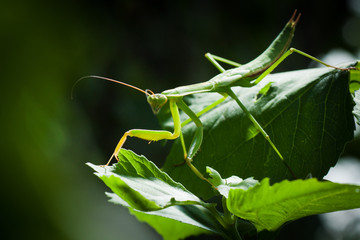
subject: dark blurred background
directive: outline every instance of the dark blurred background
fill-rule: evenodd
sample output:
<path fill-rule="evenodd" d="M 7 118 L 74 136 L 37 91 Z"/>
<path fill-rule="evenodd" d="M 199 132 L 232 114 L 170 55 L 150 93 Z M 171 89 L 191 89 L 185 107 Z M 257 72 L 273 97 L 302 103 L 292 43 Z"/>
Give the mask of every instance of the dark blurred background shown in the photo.
<path fill-rule="evenodd" d="M 302 13 L 292 46 L 318 57 L 334 52 L 339 55 L 334 61 L 360 59 L 360 0 L 312 1 L 295 0 L 267 1 L 134 1 L 130 0 L 108 1 L 52 1 L 34 0 L 30 1 L 6 0 L 0 2 L 1 110 L 1 221 L 1 239 L 92 239 L 160 239 L 159 235 L 144 223 L 140 223 L 123 208 L 108 203 L 104 193 L 107 189 L 84 163 L 89 162 L 100 164 L 106 163 L 119 139 L 126 130 L 133 128 L 158 129 L 158 124 L 142 93 L 125 87 L 96 79 L 84 80 L 75 86 L 73 101 L 70 96 L 71 89 L 76 80 L 83 76 L 92 74 L 110 77 L 156 92 L 182 85 L 208 80 L 218 72 L 203 56 L 207 51 L 245 64 L 262 52 L 280 31 L 295 9 Z M 327 234 L 332 237 L 318 217 L 298 221 L 285 229 L 282 239 L 321 239 Z M 125 147 L 145 155 L 160 165 L 164 160 L 168 149 L 157 143 L 149 145 L 145 142 L 132 139 L 127 142 Z M 280 67 L 279 71 L 307 68 L 311 61 L 300 56 L 292 56 Z M 345 151 L 348 156 L 359 156 L 359 146 L 356 141 Z"/>

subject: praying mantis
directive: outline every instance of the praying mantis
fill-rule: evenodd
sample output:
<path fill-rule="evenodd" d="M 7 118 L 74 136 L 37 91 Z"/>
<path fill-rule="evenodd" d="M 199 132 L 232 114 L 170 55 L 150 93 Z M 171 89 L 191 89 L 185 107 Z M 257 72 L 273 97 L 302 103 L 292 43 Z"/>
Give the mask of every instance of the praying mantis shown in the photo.
<path fill-rule="evenodd" d="M 119 161 L 118 155 L 125 142 L 128 137 L 136 137 L 150 142 L 155 141 L 180 139 L 184 155 L 184 161 L 198 177 L 206 181 L 210 182 L 192 163 L 194 157 L 200 148 L 203 137 L 203 125 L 199 117 L 203 114 L 220 104 L 228 97 L 232 98 L 251 121 L 259 132 L 261 133 L 280 159 L 295 177 L 282 155 L 266 132 L 238 98 L 231 88 L 236 86 L 241 87 L 251 87 L 256 85 L 269 74 L 286 58 L 290 55 L 295 52 L 322 64 L 326 66 L 342 70 L 350 70 L 331 66 L 301 51 L 294 48 L 289 48 L 294 34 L 295 28 L 299 20 L 301 14 L 297 15 L 296 10 L 290 19 L 276 38 L 265 51 L 256 58 L 248 63 L 243 65 L 237 63 L 208 53 L 204 55 L 221 73 L 205 82 L 175 88 L 156 94 L 149 90 L 144 90 L 126 83 L 108 78 L 97 76 L 88 76 L 118 83 L 133 88 L 146 94 L 147 100 L 155 115 L 168 102 L 174 125 L 173 132 L 162 130 L 132 129 L 124 133 L 117 145 L 106 166 L 109 165 L 113 158 Z M 201 93 L 208 93 L 211 92 L 216 92 L 222 95 L 222 98 L 216 101 L 197 113 L 192 111 L 182 99 L 186 96 Z M 182 127 L 193 121 L 196 127 L 193 138 L 187 150 L 184 139 L 182 133 Z M 181 122 L 179 113 L 179 109 L 183 111 L 189 118 L 187 121 Z M 219 62 L 226 63 L 235 67 L 226 71 Z"/>

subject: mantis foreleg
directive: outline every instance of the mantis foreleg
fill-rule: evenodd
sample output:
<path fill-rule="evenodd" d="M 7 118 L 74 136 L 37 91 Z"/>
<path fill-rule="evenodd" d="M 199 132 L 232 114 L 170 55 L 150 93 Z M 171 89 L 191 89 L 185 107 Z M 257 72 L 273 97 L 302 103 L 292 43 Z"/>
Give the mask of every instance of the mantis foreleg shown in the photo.
<path fill-rule="evenodd" d="M 192 159 L 201 146 L 203 135 L 203 129 L 202 124 L 200 120 L 192 110 L 185 104 L 181 98 L 173 98 L 169 100 L 169 106 L 172 116 L 174 124 L 174 132 L 172 133 L 168 131 L 160 130 L 155 130 L 133 129 L 126 132 L 121 138 L 107 164 L 108 165 L 114 156 L 119 162 L 118 155 L 120 150 L 128 137 L 135 137 L 149 141 L 156 141 L 166 139 L 175 139 L 180 136 L 182 145 L 184 150 L 184 154 L 186 163 L 197 176 L 202 179 L 208 182 L 212 185 L 212 183 L 202 175 L 202 173 L 191 163 Z M 179 112 L 178 107 L 186 113 L 197 126 L 193 139 L 191 143 L 188 151 L 186 151 L 185 146 L 181 132 L 181 124 Z"/>
<path fill-rule="evenodd" d="M 154 130 L 134 129 L 130 130 L 125 133 L 120 140 L 117 145 L 114 151 L 107 164 L 105 165 L 108 165 L 111 161 L 114 156 L 119 162 L 118 155 L 120 151 L 128 136 L 129 137 L 135 137 L 149 141 L 156 141 L 166 139 L 175 139 L 179 137 L 181 130 L 181 124 L 179 112 L 178 108 L 176 104 L 177 99 L 170 99 L 169 101 L 169 105 L 171 113 L 173 118 L 174 124 L 174 132 L 172 133 L 168 131 L 162 130 Z"/>

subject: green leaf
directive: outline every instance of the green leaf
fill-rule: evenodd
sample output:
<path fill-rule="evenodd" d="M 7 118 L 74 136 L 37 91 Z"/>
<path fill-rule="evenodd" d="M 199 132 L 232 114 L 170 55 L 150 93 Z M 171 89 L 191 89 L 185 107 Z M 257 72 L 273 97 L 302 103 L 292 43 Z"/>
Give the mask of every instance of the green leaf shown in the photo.
<path fill-rule="evenodd" d="M 244 180 L 240 178 L 237 176 L 232 176 L 228 178 L 224 179 L 222 179 L 220 175 L 216 170 L 209 167 L 207 167 L 206 170 L 210 177 L 209 179 L 212 184 L 216 187 L 220 194 L 224 196 L 226 198 L 228 198 L 228 194 L 231 189 L 239 189 L 246 190 L 260 183 L 256 180 L 251 177 Z"/>
<path fill-rule="evenodd" d="M 152 227 L 162 236 L 164 240 L 169 240 L 184 239 L 190 236 L 196 236 L 202 234 L 214 234 L 214 231 L 209 231 L 204 228 L 195 225 L 189 224 L 182 222 L 185 221 L 174 220 L 168 217 L 161 217 L 160 213 L 169 216 L 163 212 L 175 212 L 173 208 L 177 207 L 172 207 L 166 210 L 164 210 L 158 214 L 160 215 L 153 215 L 141 212 L 137 212 L 131 209 L 131 213 L 136 216 L 139 221 L 146 222 Z M 180 208 L 184 208 L 176 212 L 182 213 L 188 211 L 185 206 Z M 192 223 L 198 223 L 200 222 L 192 219 Z M 186 220 L 190 220 L 190 215 L 186 216 Z"/>
<path fill-rule="evenodd" d="M 191 235 L 215 233 L 226 237 L 227 232 L 217 219 L 218 216 L 213 204 L 209 204 L 205 203 L 178 183 L 172 180 L 167 174 L 156 167 L 156 165 L 149 161 L 144 156 L 139 156 L 128 150 L 122 149 L 119 155 L 119 162 L 111 166 L 97 166 L 87 162 L 87 164 L 96 171 L 96 174 L 114 193 L 105 193 L 110 197 L 110 201 L 128 208 L 139 220 L 147 222 L 152 226 L 166 239 L 181 239 Z"/>
<path fill-rule="evenodd" d="M 359 90 L 354 93 L 354 100 L 355 104 L 354 108 L 353 113 L 356 119 L 357 124 L 360 125 L 360 92 Z"/>
<path fill-rule="evenodd" d="M 115 193 L 133 208 L 142 211 L 152 211 L 162 209 L 174 205 L 199 204 L 205 204 L 196 196 L 184 188 L 181 184 L 174 181 L 165 173 L 158 169 L 155 164 L 149 161 L 143 156 L 139 156 L 128 150 L 122 149 L 119 155 L 119 162 L 111 166 L 97 166 L 90 163 L 87 164 L 97 172 L 95 174 Z"/>
<path fill-rule="evenodd" d="M 173 206 L 157 211 L 145 212 L 132 209 L 130 206 L 117 195 L 113 193 L 107 193 L 111 202 L 127 207 L 131 213 L 136 216 L 138 220 L 145 222 L 152 226 L 165 240 L 182 239 L 191 236 L 202 234 L 214 234 L 224 235 L 224 228 L 218 223 L 209 210 L 201 206 L 191 205 L 177 206 Z"/>
<path fill-rule="evenodd" d="M 266 84 L 258 93 L 256 97 L 256 100 L 265 95 L 266 95 L 269 90 L 270 90 L 272 82 L 270 82 Z"/>
<path fill-rule="evenodd" d="M 335 165 L 346 143 L 353 138 L 354 122 L 352 114 L 353 103 L 349 91 L 349 72 L 325 68 L 295 71 L 269 75 L 256 86 L 250 88 L 232 87 L 235 93 L 269 135 L 276 146 L 279 150 L 297 178 L 304 178 L 311 173 L 313 177 L 321 178 L 328 172 L 329 168 Z M 193 164 L 204 174 L 206 166 L 211 166 L 225 176 L 237 175 L 243 178 L 252 177 L 259 180 L 269 176 L 273 182 L 294 178 L 274 151 L 235 102 L 229 98 L 225 101 L 200 117 L 204 127 L 204 133 L 203 142 L 200 150 L 194 158 Z M 187 166 L 174 167 L 175 164 L 183 162 L 183 155 L 180 142 L 176 140 L 163 168 L 175 180 L 181 182 L 192 192 L 205 198 L 210 198 L 213 194 L 210 186 L 205 182 L 193 184 L 198 179 Z M 194 111 L 198 112 L 221 97 L 218 93 L 206 93 L 194 95 L 185 99 Z M 187 145 L 191 142 L 195 129 L 194 123 L 190 123 L 183 128 L 184 138 Z M 169 119 L 165 108 L 159 117 L 164 127 L 171 128 L 173 120 Z M 255 100 L 258 94 L 269 82 L 273 82 L 265 95 Z M 187 118 L 182 114 L 182 120 Z"/>
<path fill-rule="evenodd" d="M 331 182 L 321 182 L 315 179 L 289 181 L 285 180 L 270 187 L 268 178 L 262 180 L 260 184 L 246 191 L 241 189 L 236 189 L 230 190 L 227 202 L 227 206 L 230 212 L 241 218 L 251 221 L 256 227 L 258 231 L 265 230 L 275 230 L 285 223 L 294 220 L 307 216 L 328 212 L 342 210 L 351 209 L 360 207 L 360 186 L 333 183 Z"/>
<path fill-rule="evenodd" d="M 353 93 L 358 90 L 360 89 L 360 61 L 358 61 L 356 65 L 357 70 L 351 70 L 350 73 L 350 85 L 349 83 L 350 92 Z"/>

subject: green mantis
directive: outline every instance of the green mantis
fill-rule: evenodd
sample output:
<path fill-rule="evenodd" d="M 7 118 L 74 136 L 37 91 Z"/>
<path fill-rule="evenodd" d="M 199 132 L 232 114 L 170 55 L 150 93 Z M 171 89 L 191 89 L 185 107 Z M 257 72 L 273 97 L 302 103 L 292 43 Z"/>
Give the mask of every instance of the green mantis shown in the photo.
<path fill-rule="evenodd" d="M 143 92 L 147 95 L 147 100 L 155 114 L 168 102 L 174 124 L 174 128 L 173 132 L 162 130 L 133 129 L 128 131 L 122 136 L 108 162 L 107 166 L 114 157 L 118 160 L 119 152 L 128 137 L 135 137 L 149 141 L 155 141 L 167 139 L 171 140 L 179 138 L 183 149 L 185 163 L 189 166 L 196 175 L 202 179 L 208 181 L 192 164 L 192 160 L 199 149 L 201 145 L 203 137 L 203 130 L 202 123 L 199 117 L 203 114 L 215 107 L 229 97 L 233 99 L 252 122 L 257 129 L 264 137 L 272 148 L 277 154 L 279 158 L 291 172 L 280 152 L 272 141 L 269 136 L 260 125 L 235 94 L 231 88 L 236 86 L 243 87 L 251 87 L 257 84 L 270 73 L 286 58 L 290 55 L 295 52 L 316 61 L 329 67 L 331 66 L 303 52 L 293 48 L 289 49 L 300 14 L 296 16 L 296 10 L 290 19 L 277 37 L 264 52 L 252 61 L 243 65 L 234 62 L 208 53 L 205 56 L 221 73 L 206 82 L 179 87 L 156 94 L 149 90 L 145 91 L 131 85 L 111 79 L 95 76 L 89 76 L 119 83 L 136 89 Z M 224 96 L 198 113 L 193 112 L 186 104 L 182 98 L 188 95 L 209 92 L 216 92 Z M 188 149 L 186 148 L 181 128 L 193 120 L 196 126 L 193 138 Z M 179 109 L 183 111 L 189 118 L 181 124 Z M 226 71 L 219 63 L 220 62 L 227 63 L 235 67 Z M 349 69 L 340 69 L 344 71 Z"/>

